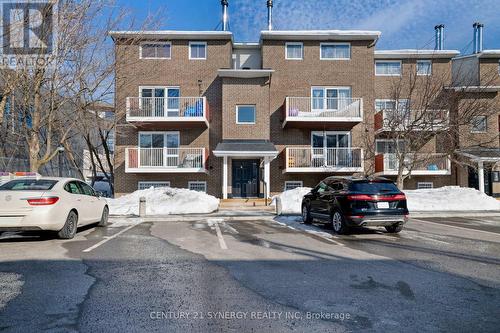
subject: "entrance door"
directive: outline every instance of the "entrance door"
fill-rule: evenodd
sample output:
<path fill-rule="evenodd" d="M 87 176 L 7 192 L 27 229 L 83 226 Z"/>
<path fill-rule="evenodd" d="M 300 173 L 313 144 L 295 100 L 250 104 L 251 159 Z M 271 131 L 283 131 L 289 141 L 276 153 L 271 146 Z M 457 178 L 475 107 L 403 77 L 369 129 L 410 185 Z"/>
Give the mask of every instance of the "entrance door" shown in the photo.
<path fill-rule="evenodd" d="M 327 166 L 331 167 L 338 166 L 350 166 L 352 157 L 351 158 L 350 143 L 350 132 L 330 132 L 326 131 L 324 132 L 312 132 L 312 136 L 311 140 L 313 152 L 313 167 L 318 167 Z"/>
<path fill-rule="evenodd" d="M 489 166 L 485 165 L 483 172 L 484 172 L 484 192 L 488 195 L 492 195 L 492 175 L 491 166 Z M 468 187 L 473 188 L 479 190 L 479 182 L 478 171 L 474 168 L 469 167 L 468 170 Z"/>
<path fill-rule="evenodd" d="M 244 198 L 251 197 L 259 197 L 259 170 L 260 160 L 232 160 L 232 193 L 233 197 L 240 197 Z"/>

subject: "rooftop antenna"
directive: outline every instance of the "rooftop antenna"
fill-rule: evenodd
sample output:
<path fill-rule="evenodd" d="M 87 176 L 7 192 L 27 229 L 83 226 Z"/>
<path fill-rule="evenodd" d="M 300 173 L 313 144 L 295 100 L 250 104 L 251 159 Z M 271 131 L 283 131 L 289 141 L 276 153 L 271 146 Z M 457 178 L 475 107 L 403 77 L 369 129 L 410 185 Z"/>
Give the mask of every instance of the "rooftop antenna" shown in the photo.
<path fill-rule="evenodd" d="M 271 0 L 267 0 L 268 18 L 268 30 L 271 31 L 273 26 L 272 25 L 272 15 L 273 1 Z"/>
<path fill-rule="evenodd" d="M 228 0 L 221 0 L 222 10 L 222 29 L 223 31 L 227 31 L 228 29 Z"/>

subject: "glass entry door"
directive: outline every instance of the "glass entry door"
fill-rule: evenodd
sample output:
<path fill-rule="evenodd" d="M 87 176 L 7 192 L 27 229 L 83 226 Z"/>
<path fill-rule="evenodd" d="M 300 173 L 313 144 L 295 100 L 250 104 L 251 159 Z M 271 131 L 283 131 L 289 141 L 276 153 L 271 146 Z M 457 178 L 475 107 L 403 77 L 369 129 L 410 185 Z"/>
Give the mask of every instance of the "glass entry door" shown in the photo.
<path fill-rule="evenodd" d="M 139 144 L 140 152 L 139 154 L 140 166 L 145 166 L 158 167 L 162 166 L 169 167 L 178 167 L 179 163 L 179 132 L 150 132 L 152 133 L 143 132 L 139 134 Z"/>
<path fill-rule="evenodd" d="M 151 117 L 162 117 L 166 116 L 175 117 L 179 116 L 179 105 L 180 89 L 176 87 L 171 88 L 159 87 L 149 87 L 141 89 L 141 101 L 143 110 L 147 111 Z"/>
<path fill-rule="evenodd" d="M 313 87 L 312 90 L 312 107 L 311 105 L 313 111 L 333 111 L 342 110 L 350 104 L 351 94 L 351 87 Z"/>
<path fill-rule="evenodd" d="M 351 160 L 350 151 L 351 141 L 349 132 L 330 132 L 327 131 L 323 132 L 312 132 L 312 161 L 313 167 L 330 166 L 348 166 Z"/>

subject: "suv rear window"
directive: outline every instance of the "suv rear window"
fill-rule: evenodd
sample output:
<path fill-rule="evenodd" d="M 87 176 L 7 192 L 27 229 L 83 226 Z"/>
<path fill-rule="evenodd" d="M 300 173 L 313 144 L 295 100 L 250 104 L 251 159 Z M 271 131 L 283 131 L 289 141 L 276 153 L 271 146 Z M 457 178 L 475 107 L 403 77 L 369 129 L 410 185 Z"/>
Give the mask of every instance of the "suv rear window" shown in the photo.
<path fill-rule="evenodd" d="M 396 185 L 390 182 L 354 182 L 349 185 L 349 190 L 354 192 L 358 192 L 367 194 L 390 193 L 396 192 L 396 193 L 400 192 Z"/>
<path fill-rule="evenodd" d="M 47 180 L 25 179 L 21 179 L 17 180 L 13 180 L 6 183 L 0 186 L 0 190 L 8 191 L 9 190 L 15 191 L 32 190 L 51 190 L 57 182 L 56 180 Z"/>

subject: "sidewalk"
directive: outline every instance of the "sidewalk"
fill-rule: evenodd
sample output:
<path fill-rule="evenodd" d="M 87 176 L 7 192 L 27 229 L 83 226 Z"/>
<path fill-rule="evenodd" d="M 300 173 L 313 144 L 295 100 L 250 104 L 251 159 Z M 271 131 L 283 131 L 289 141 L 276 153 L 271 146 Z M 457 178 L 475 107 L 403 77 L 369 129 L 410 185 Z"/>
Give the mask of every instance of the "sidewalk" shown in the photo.
<path fill-rule="evenodd" d="M 489 210 L 481 211 L 472 211 L 467 211 L 410 211 L 410 218 L 417 218 L 440 217 L 481 217 L 496 216 L 500 216 L 500 211 L 487 211 Z"/>

